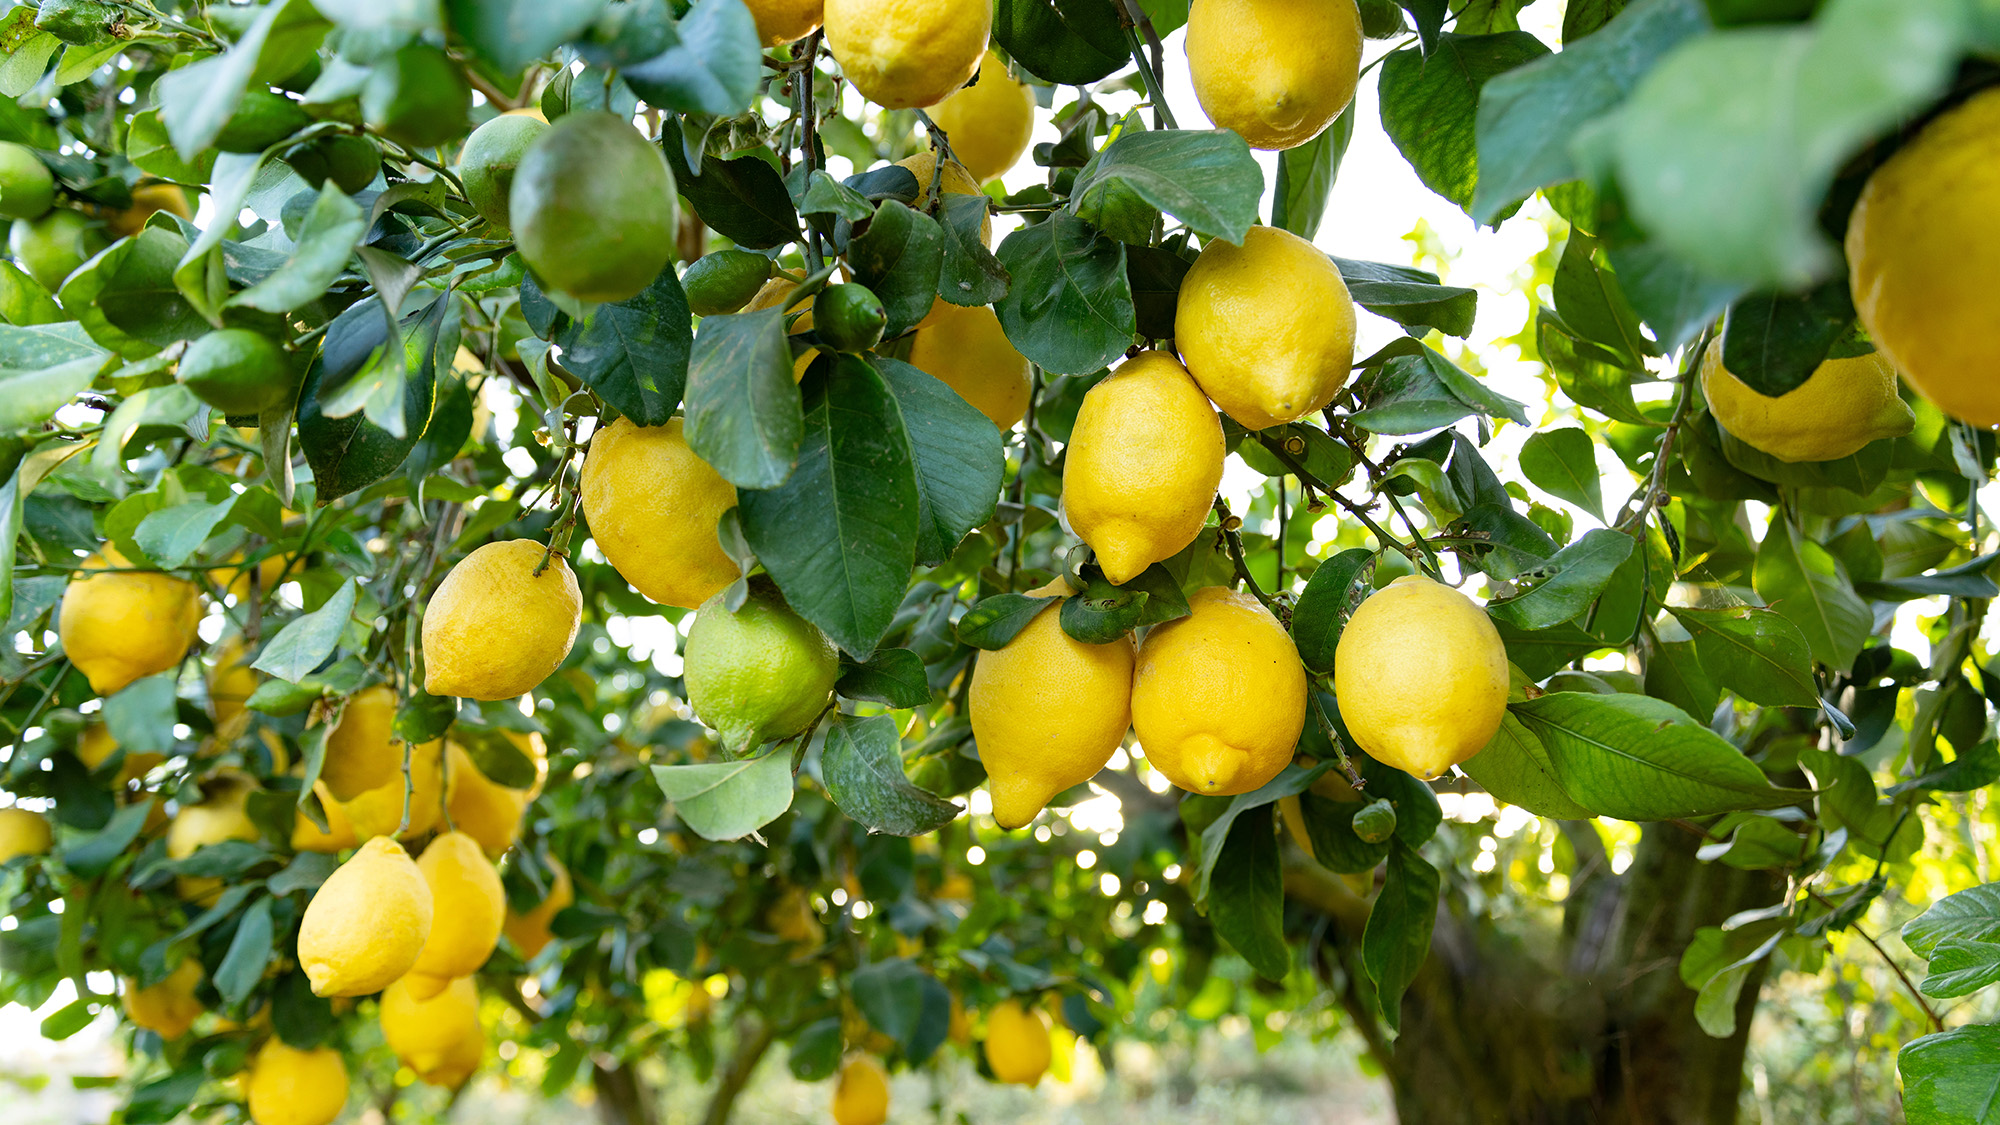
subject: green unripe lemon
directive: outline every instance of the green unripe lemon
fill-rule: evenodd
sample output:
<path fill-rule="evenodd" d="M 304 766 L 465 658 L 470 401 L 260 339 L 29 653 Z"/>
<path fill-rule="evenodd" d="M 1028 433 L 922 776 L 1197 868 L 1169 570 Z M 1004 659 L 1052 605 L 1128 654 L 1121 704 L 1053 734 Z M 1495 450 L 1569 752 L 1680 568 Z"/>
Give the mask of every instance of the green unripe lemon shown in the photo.
<path fill-rule="evenodd" d="M 750 301 L 773 274 L 775 264 L 767 255 L 736 249 L 726 249 L 707 254 L 690 265 L 681 278 L 691 311 L 700 316 L 720 315 L 737 311 Z"/>
<path fill-rule="evenodd" d="M 480 125 L 467 140 L 460 157 L 460 176 L 468 200 L 482 217 L 501 227 L 509 226 L 509 197 L 518 166 L 531 144 L 550 128 L 546 122 L 526 115 L 500 115 Z"/>
<path fill-rule="evenodd" d="M 311 117 L 299 103 L 266 89 L 247 90 L 237 108 L 217 136 L 214 145 L 218 150 L 234 153 L 257 153 L 285 139 L 311 123 Z"/>
<path fill-rule="evenodd" d="M 459 69 L 441 50 L 420 42 L 403 47 L 387 60 L 377 64 L 361 90 L 361 112 L 369 127 L 396 142 L 411 148 L 432 148 L 458 136 L 464 130 L 471 105 L 471 91 Z"/>
<path fill-rule="evenodd" d="M 723 604 L 727 590 L 709 599 L 698 611 L 684 650 L 684 678 L 689 702 L 700 720 L 720 731 L 725 746 L 739 753 L 769 740 L 787 738 L 804 729 L 829 703 L 839 667 L 836 650 L 820 631 L 792 610 L 769 582 L 758 581 L 741 608 L 732 614 Z"/>
<path fill-rule="evenodd" d="M 52 293 L 59 290 L 64 279 L 86 260 L 109 244 L 98 226 L 78 211 L 57 208 L 36 219 L 16 219 L 10 231 L 9 248 L 16 264 Z"/>
<path fill-rule="evenodd" d="M 865 352 L 880 341 L 887 324 L 886 312 L 878 297 L 869 289 L 859 284 L 848 283 L 828 286 L 814 299 L 813 324 L 819 338 L 839 352 Z"/>
<path fill-rule="evenodd" d="M 46 213 L 54 203 L 54 183 L 52 174 L 30 148 L 10 142 L 0 142 L 0 217 L 11 219 L 35 219 Z"/>
<path fill-rule="evenodd" d="M 1356 835 L 1366 843 L 1379 843 L 1387 840 L 1394 834 L 1397 824 L 1397 816 L 1393 806 L 1387 800 L 1379 799 L 1364 806 L 1353 814 L 1351 824 Z"/>
<path fill-rule="evenodd" d="M 546 286 L 580 300 L 610 302 L 625 300 L 644 290 L 670 261 L 676 242 L 676 197 L 672 174 L 660 150 L 640 134 L 631 122 L 604 111 L 589 110 L 564 115 L 530 146 L 515 175 L 508 206 L 518 250 Z"/>
<path fill-rule="evenodd" d="M 291 147 L 280 158 L 317 191 L 330 179 L 343 193 L 352 194 L 370 186 L 381 168 L 380 154 L 373 142 L 358 136 L 335 135 L 319 137 L 307 143 Z"/>
<path fill-rule="evenodd" d="M 291 368 L 282 349 L 267 337 L 246 329 L 225 328 L 203 335 L 190 345 L 179 364 L 179 379 L 202 400 L 232 416 L 251 416 L 284 404 L 292 392 Z"/>

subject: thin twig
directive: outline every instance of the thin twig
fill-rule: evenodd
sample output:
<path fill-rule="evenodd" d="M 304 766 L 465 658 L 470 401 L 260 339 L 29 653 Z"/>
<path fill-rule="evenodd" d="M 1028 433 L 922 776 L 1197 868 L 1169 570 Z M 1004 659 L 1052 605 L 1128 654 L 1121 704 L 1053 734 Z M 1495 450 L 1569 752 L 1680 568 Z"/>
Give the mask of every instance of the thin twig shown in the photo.
<path fill-rule="evenodd" d="M 1239 533 L 1232 523 L 1240 527 L 1240 520 L 1234 517 L 1222 496 L 1218 493 L 1213 502 L 1213 508 L 1217 513 L 1228 553 L 1238 576 L 1261 605 L 1275 617 L 1279 616 L 1278 608 L 1259 586 L 1248 570 Z"/>
<path fill-rule="evenodd" d="M 1660 441 L 1648 483 L 1628 516 L 1623 510 L 1615 526 L 1628 534 L 1644 526 L 1646 518 L 1665 496 L 1666 479 L 1675 443 L 1692 405 L 1691 387 L 1695 370 L 1713 337 L 1714 329 L 1710 325 L 1685 355 L 1678 381 L 1677 399 L 1674 411 Z"/>

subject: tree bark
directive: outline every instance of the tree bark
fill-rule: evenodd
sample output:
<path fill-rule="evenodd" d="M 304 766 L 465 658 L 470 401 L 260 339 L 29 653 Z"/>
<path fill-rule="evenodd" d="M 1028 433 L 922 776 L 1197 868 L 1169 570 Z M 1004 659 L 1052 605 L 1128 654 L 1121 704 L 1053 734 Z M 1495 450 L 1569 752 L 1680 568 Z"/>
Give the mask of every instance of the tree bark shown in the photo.
<path fill-rule="evenodd" d="M 601 1125 L 658 1125 L 658 1109 L 652 1092 L 638 1073 L 634 1063 L 624 1062 L 606 1066 L 602 1061 L 592 1060 L 592 1083 L 596 1096 L 595 1105 Z"/>
<path fill-rule="evenodd" d="M 703 1120 L 705 1125 L 727 1125 L 736 1100 L 747 1085 L 757 1066 L 774 1041 L 774 1030 L 767 1021 L 746 1014 L 736 1021 L 737 1042 L 728 1064 L 721 1076 Z"/>

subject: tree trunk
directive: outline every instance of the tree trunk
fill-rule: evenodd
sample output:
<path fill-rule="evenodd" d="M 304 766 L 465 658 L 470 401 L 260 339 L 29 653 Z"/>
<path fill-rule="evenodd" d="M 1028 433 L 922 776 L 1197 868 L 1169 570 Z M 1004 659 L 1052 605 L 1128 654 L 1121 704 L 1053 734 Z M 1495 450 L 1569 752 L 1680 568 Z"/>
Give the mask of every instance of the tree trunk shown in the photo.
<path fill-rule="evenodd" d="M 774 1028 L 764 1020 L 745 1014 L 735 1021 L 737 1042 L 729 1062 L 721 1076 L 703 1120 L 705 1125 L 727 1125 L 737 1099 L 746 1087 L 757 1066 L 774 1041 Z"/>
<path fill-rule="evenodd" d="M 596 1096 L 595 1105 L 601 1125 L 658 1125 L 658 1111 L 652 1092 L 638 1073 L 634 1062 L 616 1063 L 607 1067 L 601 1062 L 592 1060 L 592 1083 Z"/>

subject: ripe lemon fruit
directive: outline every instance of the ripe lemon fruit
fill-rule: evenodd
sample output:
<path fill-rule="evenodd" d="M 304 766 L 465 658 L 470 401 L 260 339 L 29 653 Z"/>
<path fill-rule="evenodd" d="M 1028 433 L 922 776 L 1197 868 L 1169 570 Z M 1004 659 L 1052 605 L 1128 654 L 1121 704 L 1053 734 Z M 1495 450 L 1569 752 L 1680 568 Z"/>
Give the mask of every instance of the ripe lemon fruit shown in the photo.
<path fill-rule="evenodd" d="M 109 244 L 100 228 L 78 211 L 58 208 L 34 219 L 15 219 L 9 231 L 8 248 L 16 264 L 51 293 L 57 292 L 66 278 L 87 260 L 105 248 Z"/>
<path fill-rule="evenodd" d="M 1353 614 L 1342 633 L 1335 654 L 1335 688 L 1341 714 L 1356 743 L 1374 759 L 1428 781 L 1480 751 L 1498 730 L 1504 717 L 1509 686 L 1508 664 L 1504 645 L 1486 612 L 1462 593 L 1420 575 L 1408 575 L 1369 596 Z"/>
<path fill-rule="evenodd" d="M 284 350 L 270 338 L 248 329 L 226 328 L 207 333 L 191 343 L 178 363 L 178 380 L 203 401 L 230 416 L 255 416 L 290 402 L 295 386 L 291 366 Z"/>
<path fill-rule="evenodd" d="M 1035 101 L 1030 88 L 1014 79 L 998 55 L 988 50 L 979 69 L 977 82 L 953 93 L 929 111 L 933 121 L 944 130 L 955 157 L 974 180 L 982 182 L 1001 175 L 1013 167 L 1028 148 L 1033 129 Z"/>
<path fill-rule="evenodd" d="M 351 800 L 368 791 L 394 782 L 400 786 L 404 754 L 404 742 L 395 736 L 392 728 L 399 701 L 393 689 L 379 684 L 362 689 L 348 699 L 334 728 L 327 734 L 319 778 L 337 800 Z"/>
<path fill-rule="evenodd" d="M 479 1019 L 479 995 L 471 977 L 459 977 L 426 998 L 412 991 L 408 977 L 391 984 L 382 993 L 378 1016 L 383 1037 L 394 1053 L 426 1083 L 443 1086 L 459 1086 L 477 1066 L 483 1053 L 485 1034 Z"/>
<path fill-rule="evenodd" d="M 721 548 L 716 527 L 723 513 L 736 504 L 735 488 L 690 449 L 685 439 L 682 418 L 672 418 L 662 426 L 642 427 L 622 417 L 594 433 L 581 473 L 580 502 L 593 539 L 607 560 L 634 589 L 660 604 L 696 609 L 741 575 L 738 566 Z"/>
<path fill-rule="evenodd" d="M 482 124 L 467 138 L 460 155 L 459 172 L 467 200 L 484 219 L 500 227 L 509 226 L 511 189 L 519 166 L 528 149 L 550 128 L 547 122 L 537 117 L 518 114 L 502 114 Z"/>
<path fill-rule="evenodd" d="M 344 805 L 335 799 L 322 781 L 315 784 L 314 791 L 319 797 L 328 827 L 324 833 L 303 811 L 295 816 L 291 841 L 294 851 L 334 854 L 356 846 L 359 841 L 349 815 Z"/>
<path fill-rule="evenodd" d="M 965 166 L 956 161 L 947 161 L 941 174 L 937 170 L 937 153 L 928 149 L 896 162 L 897 166 L 909 170 L 916 179 L 919 193 L 915 206 L 920 210 L 927 210 L 935 201 L 931 195 L 933 180 L 937 181 L 939 189 L 945 193 L 983 196 L 979 183 Z M 982 243 L 990 246 L 992 233 L 991 209 L 982 218 L 981 233 Z"/>
<path fill-rule="evenodd" d="M 752 14 L 760 41 L 766 47 L 775 47 L 801 39 L 821 26 L 823 15 L 823 0 L 746 0 Z"/>
<path fill-rule="evenodd" d="M 721 734 L 725 746 L 739 753 L 768 741 L 790 737 L 807 727 L 829 704 L 839 668 L 837 652 L 820 630 L 791 609 L 772 585 L 756 581 L 741 608 L 732 614 L 717 595 L 699 609 L 683 649 L 686 698 L 698 718 Z"/>
<path fill-rule="evenodd" d="M 93 722 L 86 726 L 79 738 L 76 748 L 76 756 L 88 769 L 95 772 L 120 748 L 104 722 Z M 123 790 L 132 782 L 141 778 L 165 760 L 165 755 L 152 752 L 127 752 L 124 757 L 114 785 Z"/>
<path fill-rule="evenodd" d="M 193 993 L 204 977 L 199 959 L 190 955 L 184 958 L 165 979 L 149 987 L 139 988 L 133 980 L 125 980 L 121 1005 L 128 1018 L 136 1025 L 155 1032 L 164 1040 L 178 1039 L 189 1031 L 195 1020 L 205 1009 Z"/>
<path fill-rule="evenodd" d="M 108 214 L 105 218 L 106 227 L 114 237 L 124 237 L 136 234 L 143 229 L 152 215 L 163 211 L 191 221 L 193 213 L 187 201 L 186 192 L 179 185 L 167 183 L 147 183 L 134 187 L 131 192 L 132 202 L 130 207 Z"/>
<path fill-rule="evenodd" d="M 430 889 L 433 905 L 433 922 L 415 963 L 403 982 L 413 999 L 426 1000 L 442 992 L 451 979 L 471 975 L 487 961 L 498 941 L 505 911 L 505 895 L 498 873 L 475 839 L 461 831 L 449 831 L 434 838 L 416 862 Z"/>
<path fill-rule="evenodd" d="M 393 836 L 410 841 L 430 832 L 439 820 L 441 810 L 447 808 L 456 779 L 444 777 L 444 745 L 439 740 L 411 748 L 409 775 L 407 783 L 399 761 L 389 781 L 344 803 L 344 810 L 358 839 L 380 836 Z"/>
<path fill-rule="evenodd" d="M 261 675 L 250 667 L 255 655 L 247 651 L 240 635 L 233 635 L 216 650 L 215 660 L 206 677 L 211 710 L 218 729 L 230 726 L 245 711 L 247 701 L 261 681 Z"/>
<path fill-rule="evenodd" d="M 1307 680 L 1297 649 L 1281 625 L 1254 597 L 1221 587 L 1206 587 L 1189 596 L 1191 615 L 1152 627 L 1138 651 L 1131 704 L 1133 725 L 1148 762 L 1181 789 L 1211 795 L 1231 795 L 1255 790 L 1277 775 L 1293 756 L 1305 719 Z"/>
<path fill-rule="evenodd" d="M 529 146 L 516 169 L 509 195 L 508 212 L 518 251 L 547 286 L 583 301 L 622 301 L 642 292 L 671 260 L 676 244 L 677 218 L 674 180 L 660 149 L 640 134 L 631 121 L 602 110 L 584 110 L 564 115 Z"/>
<path fill-rule="evenodd" d="M 54 179 L 49 169 L 30 148 L 13 142 L 0 142 L 0 218 L 32 220 L 46 213 L 54 203 Z"/>
<path fill-rule="evenodd" d="M 1148 350 L 1125 362 L 1084 396 L 1065 455 L 1061 506 L 1073 531 L 1091 546 L 1109 581 L 1123 585 L 1154 563 L 1173 557 L 1195 539 L 1206 521 L 1222 476 L 1226 448 L 1219 416 L 1185 368 L 1168 353 Z"/>
<path fill-rule="evenodd" d="M 1000 1082 L 1032 1087 L 1037 1085 L 1049 1066 L 1052 1054 L 1050 1024 L 1046 1015 L 1037 1009 L 1023 1008 L 1017 1000 L 1009 999 L 996 1004 L 987 1014 L 984 1055 L 993 1074 Z"/>
<path fill-rule="evenodd" d="M 1826 360 L 1803 383 L 1781 396 L 1766 396 L 1749 387 L 1723 366 L 1722 343 L 1718 338 L 1705 352 L 1701 367 L 1701 387 L 1712 414 L 1722 429 L 1750 446 L 1786 462 L 1824 462 L 1850 456 L 1875 440 L 1908 434 L 1914 427 L 1914 412 L 1898 395 L 1896 373 L 1879 353 Z"/>
<path fill-rule="evenodd" d="M 52 848 L 53 838 L 51 828 L 46 818 L 38 812 L 16 806 L 0 808 L 0 865 L 20 856 L 45 854 Z"/>
<path fill-rule="evenodd" d="M 823 13 L 828 47 L 858 92 L 888 109 L 921 108 L 936 104 L 971 78 L 987 48 L 993 14 L 989 0 L 933 0 L 919 5 L 902 0 L 826 0 Z"/>
<path fill-rule="evenodd" d="M 1025 417 L 1031 392 L 1030 364 L 1007 338 L 994 311 L 988 306 L 961 307 L 938 300 L 915 332 L 908 362 L 945 383 L 1005 432 Z"/>
<path fill-rule="evenodd" d="M 890 1095 L 887 1072 L 874 1057 L 863 1054 L 850 1057 L 840 1069 L 832 1101 L 832 1115 L 836 1125 L 884 1125 L 888 1118 Z"/>
<path fill-rule="evenodd" d="M 1185 45 L 1195 92 L 1204 110 L 1215 126 L 1236 131 L 1255 149 L 1278 150 L 1298 147 L 1321 133 L 1351 101 L 1359 78 L 1363 38 L 1360 14 L 1354 0 L 1195 0 L 1188 14 Z"/>
<path fill-rule="evenodd" d="M 550 927 L 554 917 L 575 901 L 572 881 L 563 865 L 549 856 L 545 861 L 551 872 L 549 889 L 545 898 L 528 912 L 516 913 L 510 907 L 503 923 L 503 932 L 519 953 L 523 961 L 531 961 L 554 939 Z"/>
<path fill-rule="evenodd" d="M 1096 775 L 1120 745 L 1129 726 L 1135 652 L 1130 636 L 1105 644 L 1089 644 L 1070 637 L 1060 627 L 1060 602 L 1045 606 L 1018 635 L 1001 648 L 977 654 L 967 699 L 975 740 L 989 778 L 993 814 L 1000 827 L 1014 830 L 1032 821 L 1051 797 Z M 1071 593 L 1064 579 L 1060 578 L 1028 594 L 1032 597 L 1063 596 Z"/>
<path fill-rule="evenodd" d="M 231 840 L 255 842 L 261 837 L 259 831 L 246 812 L 248 797 L 257 785 L 244 776 L 225 776 L 210 785 L 203 801 L 181 808 L 173 818 L 166 833 L 166 851 L 171 860 L 187 859 L 202 847 Z M 176 875 L 176 890 L 180 897 L 198 905 L 211 905 L 222 892 L 221 879 L 204 876 Z"/>
<path fill-rule="evenodd" d="M 452 790 L 448 804 L 450 819 L 455 828 L 475 840 L 489 857 L 497 857 L 506 851 L 518 837 L 520 821 L 532 796 L 531 790 L 509 788 L 487 778 L 468 754 L 456 743 L 448 743 L 449 772 L 452 778 Z M 537 764 L 539 771 L 546 772 L 546 752 L 540 735 L 508 731 L 507 735 Z"/>
<path fill-rule="evenodd" d="M 65 654 L 99 695 L 112 695 L 135 680 L 174 668 L 194 641 L 201 612 L 198 588 L 190 582 L 165 573 L 131 570 L 126 559 L 108 542 L 82 564 L 85 571 L 96 570 L 68 584 L 57 624 Z"/>
<path fill-rule="evenodd" d="M 1175 342 L 1191 375 L 1215 404 L 1247 429 L 1257 430 L 1293 421 L 1326 406 L 1347 380 L 1352 366 L 1355 326 L 1354 304 L 1340 273 L 1327 255 L 1297 235 L 1275 227 L 1253 226 L 1240 247 L 1215 238 L 1206 245 L 1185 278 L 1177 302 Z"/>
<path fill-rule="evenodd" d="M 562 556 L 548 552 L 538 540 L 520 539 L 483 545 L 452 568 L 426 605 L 422 628 L 422 646 L 426 669 L 426 690 L 430 693 L 489 701 L 516 698 L 542 683 L 568 656 L 580 626 L 581 596 L 575 576 Z"/>
<path fill-rule="evenodd" d="M 380 836 L 369 839 L 317 889 L 301 918 L 297 949 L 298 961 L 317 996 L 360 996 L 378 992 L 407 973 L 417 960 L 433 922 L 433 897 L 423 874 L 396 841 Z"/>
<path fill-rule="evenodd" d="M 1987 89 L 1935 120 L 1870 176 L 1852 212 L 1845 240 L 1852 296 L 1861 321 L 1878 349 L 1915 389 L 1948 414 L 1981 427 L 2000 425 L 2000 358 L 1992 348 L 1992 327 L 2000 321 L 2000 233 L 1992 219 L 2000 200 L 2000 161 L 1995 158 L 1993 138 L 2000 133 L 2000 89 Z"/>
<path fill-rule="evenodd" d="M 253 1060 L 245 1085 L 249 1116 L 254 1125 L 329 1125 L 339 1116 L 346 1103 L 350 1079 L 340 1053 L 332 1048 L 293 1049 L 274 1036 L 265 1043 Z"/>

